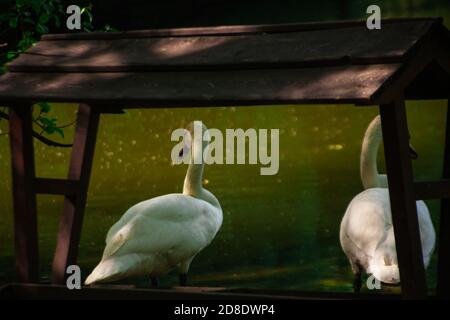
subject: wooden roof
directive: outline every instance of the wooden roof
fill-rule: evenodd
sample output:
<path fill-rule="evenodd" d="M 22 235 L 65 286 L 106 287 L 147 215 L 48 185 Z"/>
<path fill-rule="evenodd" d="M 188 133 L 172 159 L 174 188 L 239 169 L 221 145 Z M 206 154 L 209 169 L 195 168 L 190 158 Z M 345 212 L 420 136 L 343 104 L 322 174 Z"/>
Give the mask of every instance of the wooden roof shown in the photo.
<path fill-rule="evenodd" d="M 28 101 L 83 102 L 103 104 L 116 104 L 122 107 L 143 106 L 185 106 L 319 103 L 343 103 L 370 104 L 388 101 L 398 94 L 405 94 L 406 98 L 448 98 L 450 90 L 450 36 L 441 19 L 424 18 L 383 20 L 381 30 L 368 30 L 364 21 L 276 25 L 242 26 L 149 30 L 109 33 L 97 33 L 54 34 L 43 36 L 40 42 L 8 65 L 8 72 L 0 78 L 0 102 L 14 103 Z"/>

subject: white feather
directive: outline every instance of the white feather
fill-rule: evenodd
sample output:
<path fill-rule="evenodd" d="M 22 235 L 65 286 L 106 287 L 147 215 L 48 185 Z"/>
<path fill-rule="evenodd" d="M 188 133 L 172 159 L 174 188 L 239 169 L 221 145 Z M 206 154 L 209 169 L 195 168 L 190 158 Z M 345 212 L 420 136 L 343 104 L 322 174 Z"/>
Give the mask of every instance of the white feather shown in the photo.
<path fill-rule="evenodd" d="M 355 197 L 350 203 L 342 220 L 340 228 L 340 242 L 343 249 L 349 259 L 354 273 L 365 272 L 373 275 L 382 282 L 395 284 L 400 282 L 394 234 L 389 196 L 385 176 L 377 173 L 376 157 L 381 137 L 381 125 L 379 117 L 376 117 L 369 126 L 365 134 L 361 156 L 361 178 L 366 189 Z M 416 201 L 423 255 L 424 266 L 428 267 L 435 246 L 435 232 L 427 206 L 423 201 Z"/>
<path fill-rule="evenodd" d="M 141 275 L 158 276 L 166 273 L 177 266 L 182 273 L 187 273 L 191 262 L 198 253 L 212 242 L 222 223 L 222 211 L 219 203 L 215 197 L 201 186 L 203 165 L 193 164 L 191 160 L 186 177 L 183 194 L 171 194 L 165 195 L 141 202 L 128 209 L 118 222 L 111 227 L 106 237 L 106 245 L 101 261 L 88 277 L 85 282 L 86 286 L 93 283 L 114 281 L 133 275 Z M 197 152 L 203 151 L 207 144 L 192 146 L 193 150 Z M 203 125 L 203 130 L 207 129 Z"/>

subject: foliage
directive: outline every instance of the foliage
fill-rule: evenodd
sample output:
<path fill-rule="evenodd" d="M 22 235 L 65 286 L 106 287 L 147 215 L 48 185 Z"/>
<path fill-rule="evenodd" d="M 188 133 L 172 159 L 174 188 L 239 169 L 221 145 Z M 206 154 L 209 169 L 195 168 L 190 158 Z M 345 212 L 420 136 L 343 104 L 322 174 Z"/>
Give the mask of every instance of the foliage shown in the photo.
<path fill-rule="evenodd" d="M 38 116 L 34 118 L 34 123 L 36 123 L 41 129 L 41 133 L 44 132 L 48 134 L 52 134 L 55 133 L 59 134 L 63 139 L 64 137 L 64 133 L 61 127 L 57 125 L 57 119 L 53 117 L 49 117 L 47 116 L 50 111 L 51 108 L 49 104 L 45 102 L 40 102 L 37 104 L 40 108 Z"/>
<path fill-rule="evenodd" d="M 8 63 L 24 52 L 36 43 L 40 35 L 59 29 L 63 26 L 67 15 L 61 0 L 15 0 L 6 12 L 0 14 L 0 36 L 13 34 L 13 39 L 7 43 L 7 50 L 3 57 L 0 58 L 3 63 Z M 56 118 L 50 116 L 51 106 L 45 102 L 40 102 L 36 104 L 39 108 L 38 115 L 34 117 L 33 122 L 41 129 L 41 133 L 50 134 L 58 134 L 64 138 L 63 126 L 58 126 Z M 93 31 L 93 25 L 92 4 L 81 8 L 82 18 L 82 25 L 83 31 L 88 32 Z M 0 75 L 6 71 L 6 65 L 0 63 Z M 113 30 L 108 25 L 105 31 Z"/>
<path fill-rule="evenodd" d="M 8 62 L 15 58 L 19 54 L 23 52 L 36 43 L 38 37 L 43 34 L 47 33 L 53 28 L 61 28 L 62 21 L 65 17 L 66 13 L 60 0 L 16 0 L 14 4 L 5 12 L 0 15 L 0 25 L 6 34 L 7 31 L 12 31 L 16 34 L 17 41 L 16 45 L 6 52 L 6 61 Z M 89 6 L 82 9 L 88 19 L 83 19 L 83 27 L 85 31 L 92 31 L 92 14 L 91 10 L 92 6 Z"/>

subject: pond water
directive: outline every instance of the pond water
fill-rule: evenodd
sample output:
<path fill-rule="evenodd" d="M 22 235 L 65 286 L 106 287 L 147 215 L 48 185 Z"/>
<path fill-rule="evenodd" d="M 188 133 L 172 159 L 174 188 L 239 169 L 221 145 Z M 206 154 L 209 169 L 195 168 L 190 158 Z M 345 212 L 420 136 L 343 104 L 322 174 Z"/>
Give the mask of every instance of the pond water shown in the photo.
<path fill-rule="evenodd" d="M 280 106 L 180 109 L 129 110 L 123 115 L 102 115 L 98 138 L 79 254 L 79 264 L 85 278 L 101 257 L 107 230 L 134 203 L 163 194 L 181 191 L 186 166 L 171 166 L 170 152 L 175 143 L 170 141 L 170 133 L 176 128 L 183 127 L 192 120 L 201 120 L 209 127 L 224 130 L 228 128 L 280 128 L 280 167 L 277 176 L 263 176 L 259 174 L 260 165 L 210 165 L 205 168 L 204 184 L 221 202 L 224 214 L 224 223 L 214 242 L 194 260 L 190 273 L 190 285 L 308 290 L 351 291 L 352 275 L 348 262 L 339 245 L 339 224 L 348 203 L 362 189 L 359 177 L 359 156 L 361 140 L 367 125 L 378 112 L 376 107 L 332 106 Z M 408 113 L 412 142 L 420 155 L 414 163 L 415 176 L 422 179 L 439 177 L 442 165 L 446 101 L 408 103 Z M 0 284 L 12 281 L 14 276 L 10 159 L 7 135 L 0 135 Z M 39 237 L 42 281 L 48 281 L 62 201 L 60 196 L 38 196 Z M 35 141 L 37 174 L 43 177 L 66 177 L 70 149 L 53 148 Z M 76 105 L 54 105 L 52 113 L 57 116 L 62 125 L 75 117 Z M 427 273 L 430 289 L 436 285 L 436 252 Z M 431 200 L 428 204 L 437 231 L 439 203 Z M 161 278 L 162 287 L 177 284 L 176 273 Z M 122 282 L 147 285 L 150 279 L 143 277 Z M 71 141 L 74 132 L 68 129 L 64 141 Z M 3 134 L 8 128 L 4 119 L 0 124 Z M 382 152 L 380 152 L 380 170 L 384 170 Z"/>

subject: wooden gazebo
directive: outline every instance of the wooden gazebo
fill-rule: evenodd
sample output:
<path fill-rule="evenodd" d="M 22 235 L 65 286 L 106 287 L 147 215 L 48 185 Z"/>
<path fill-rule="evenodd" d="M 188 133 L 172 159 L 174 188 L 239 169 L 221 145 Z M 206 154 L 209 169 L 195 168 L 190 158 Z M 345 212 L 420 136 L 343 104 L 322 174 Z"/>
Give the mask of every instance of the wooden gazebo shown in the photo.
<path fill-rule="evenodd" d="M 408 131 L 404 99 L 450 99 L 450 33 L 437 18 L 382 20 L 382 30 L 368 30 L 364 21 L 275 25 L 209 27 L 105 33 L 52 34 L 43 36 L 40 42 L 8 65 L 8 72 L 0 78 L 0 105 L 9 106 L 11 152 L 12 156 L 16 265 L 20 281 L 28 283 L 38 282 L 38 250 L 36 208 L 36 194 L 59 194 L 65 197 L 53 267 L 53 282 L 63 284 L 66 266 L 76 262 L 100 113 L 119 113 L 126 108 L 153 108 L 287 104 L 332 104 L 379 105 L 383 130 L 386 162 L 403 296 L 407 298 L 424 298 L 427 292 L 415 203 L 415 199 L 442 199 L 438 253 L 438 295 L 448 297 L 450 283 L 450 112 L 447 121 L 443 178 L 438 181 L 415 181 L 408 152 Z M 31 114 L 33 102 L 80 102 L 68 179 L 49 179 L 35 177 Z"/>

